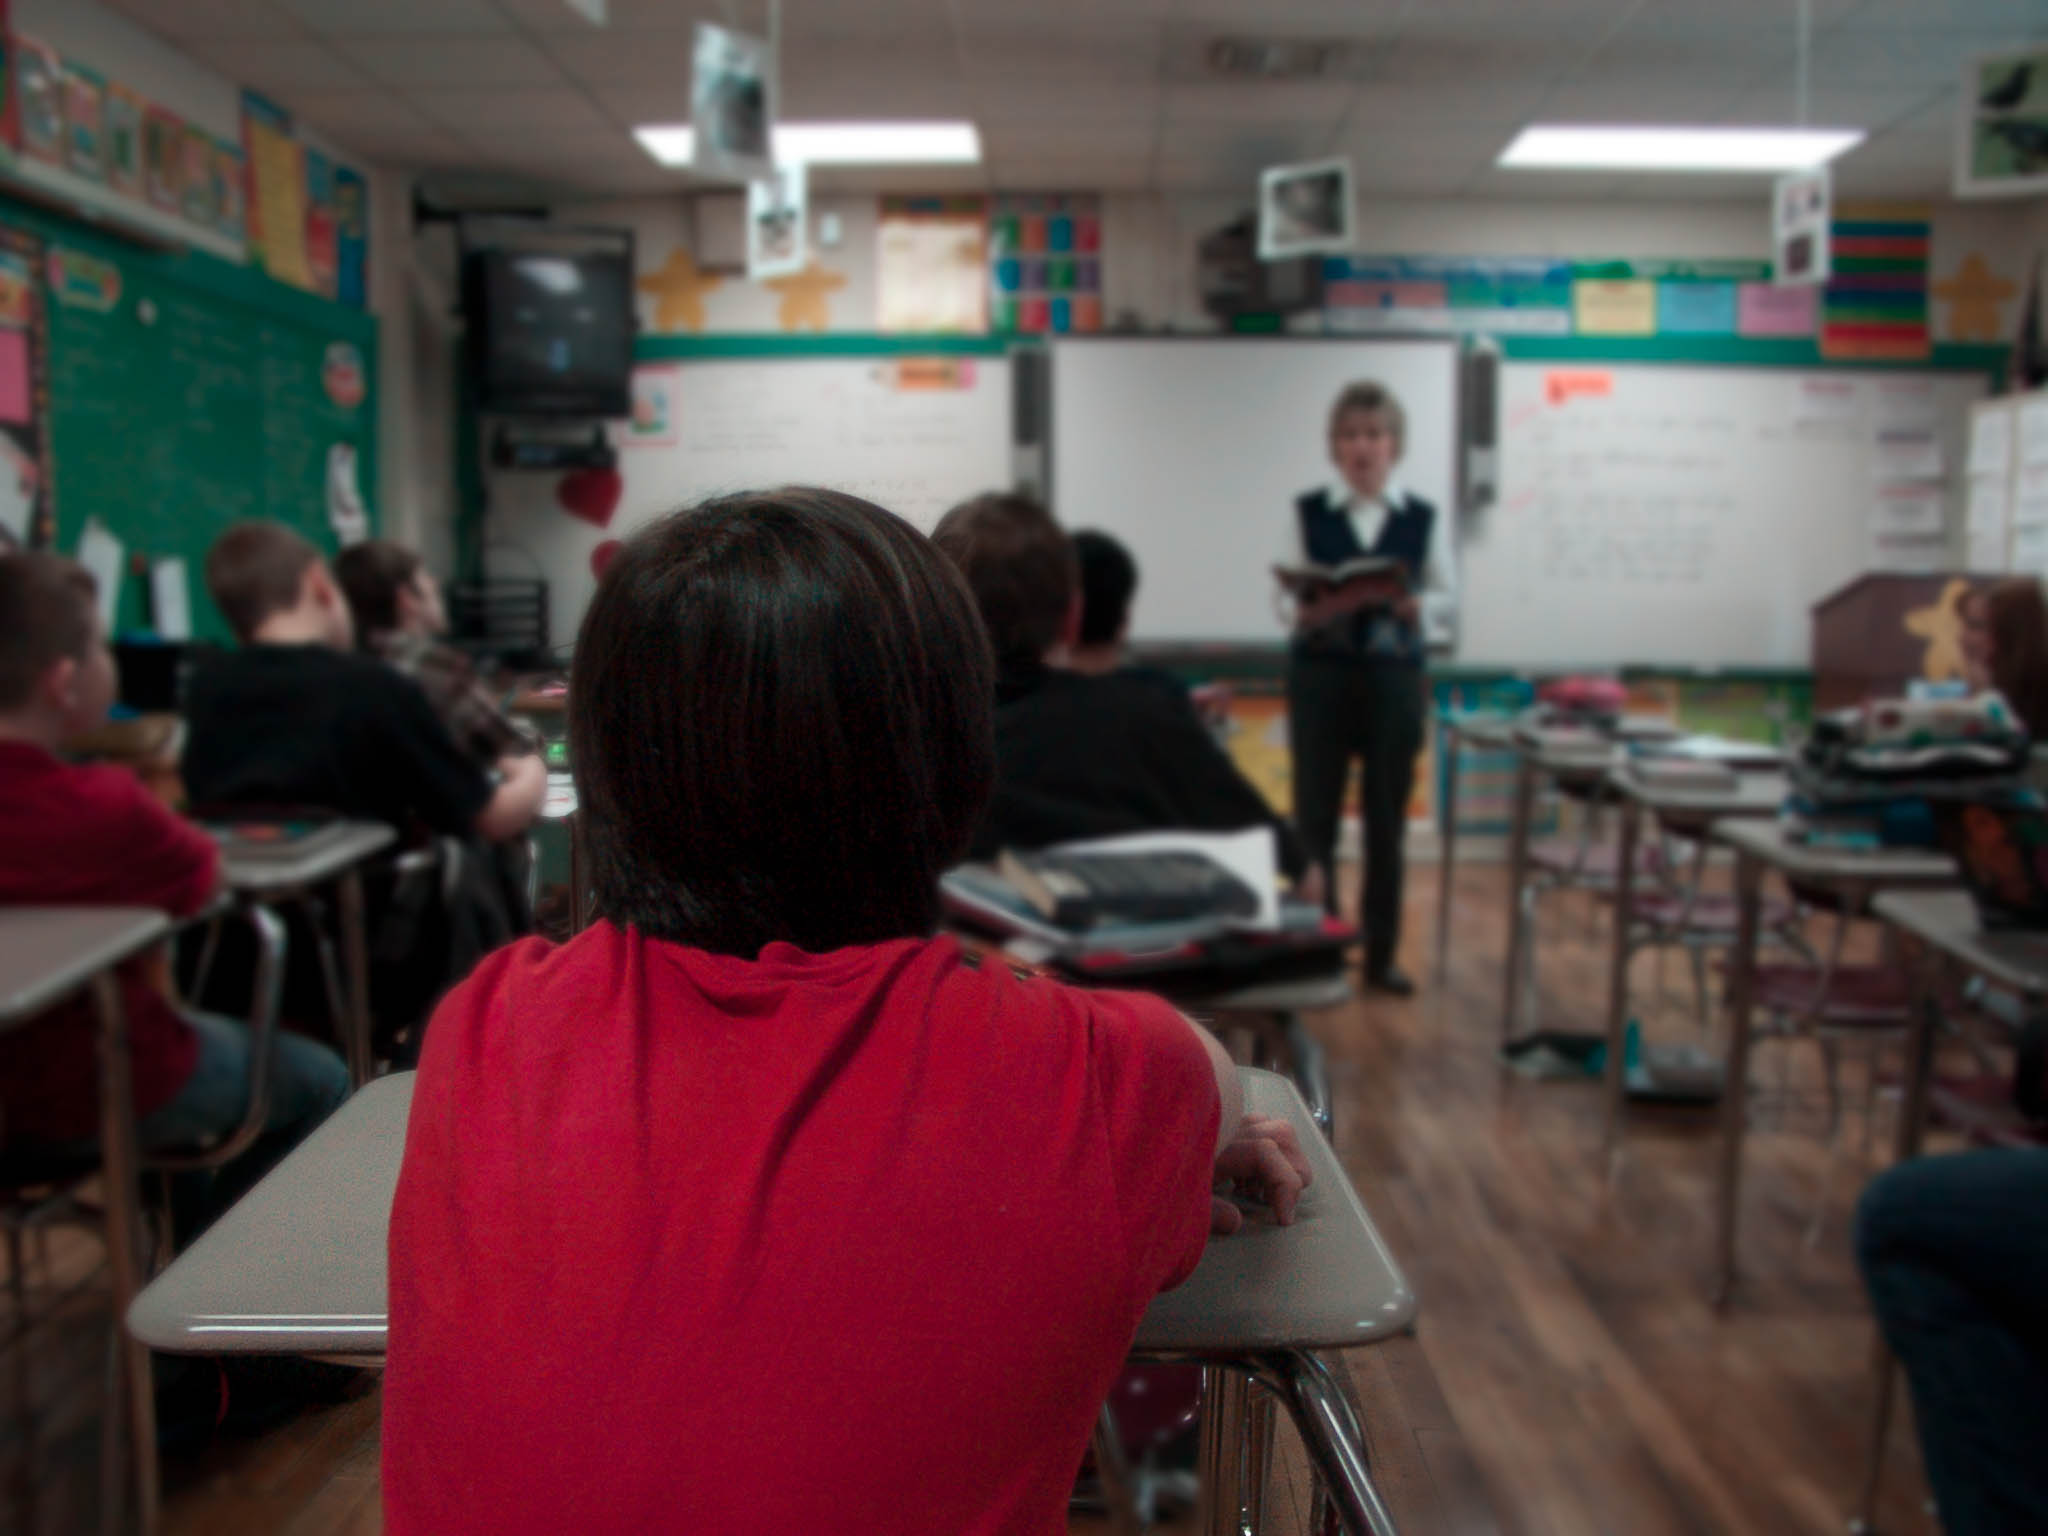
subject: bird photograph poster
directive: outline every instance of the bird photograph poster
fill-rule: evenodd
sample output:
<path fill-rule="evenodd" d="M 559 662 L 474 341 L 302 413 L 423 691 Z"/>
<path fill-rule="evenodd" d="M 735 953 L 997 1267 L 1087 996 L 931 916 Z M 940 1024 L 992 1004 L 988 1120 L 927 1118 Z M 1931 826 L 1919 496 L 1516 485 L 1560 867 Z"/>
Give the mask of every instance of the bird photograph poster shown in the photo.
<path fill-rule="evenodd" d="M 1979 57 L 1967 64 L 1959 104 L 1959 122 L 1955 193 L 1960 197 L 2034 196 L 2048 190 L 2048 48 L 2035 48 Z"/>
<path fill-rule="evenodd" d="M 1259 190 L 1258 255 L 1263 261 L 1319 253 L 1346 253 L 1356 244 L 1355 213 L 1351 162 L 1340 158 L 1308 163 L 1270 167 L 1261 173 Z"/>

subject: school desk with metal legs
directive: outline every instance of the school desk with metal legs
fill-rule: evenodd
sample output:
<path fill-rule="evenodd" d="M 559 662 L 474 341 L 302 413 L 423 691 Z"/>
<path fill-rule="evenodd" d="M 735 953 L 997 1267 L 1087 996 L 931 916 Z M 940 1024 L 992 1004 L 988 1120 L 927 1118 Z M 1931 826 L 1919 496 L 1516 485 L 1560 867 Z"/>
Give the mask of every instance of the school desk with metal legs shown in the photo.
<path fill-rule="evenodd" d="M 397 841 L 395 830 L 378 822 L 349 822 L 338 836 L 302 855 L 247 857 L 223 852 L 222 883 L 237 899 L 276 907 L 293 902 L 308 903 L 325 885 L 335 887 L 345 979 L 334 977 L 332 954 L 323 947 L 320 959 L 330 997 L 340 997 L 340 1015 L 336 1020 L 353 1087 L 367 1084 L 374 1070 L 373 1023 L 370 1012 L 368 943 L 361 876 L 362 864 Z"/>
<path fill-rule="evenodd" d="M 1246 1388 L 1251 1382 L 1290 1413 L 1343 1528 L 1354 1536 L 1385 1536 L 1394 1529 L 1367 1467 L 1364 1440 L 1334 1372 L 1317 1352 L 1374 1343 L 1404 1333 L 1414 1320 L 1415 1297 L 1293 1084 L 1274 1073 L 1242 1068 L 1248 1110 L 1289 1118 L 1315 1173 L 1292 1224 L 1282 1228 L 1253 1216 L 1238 1234 L 1211 1242 L 1191 1280 L 1156 1299 L 1139 1326 L 1133 1356 L 1202 1364 L 1213 1413 L 1204 1429 L 1204 1531 L 1238 1533 L 1262 1506 L 1271 1444 L 1270 1413 Z M 387 1319 L 386 1239 L 415 1079 L 402 1072 L 376 1081 L 354 1096 L 144 1290 L 126 1315 L 134 1337 L 156 1349 L 187 1353 L 289 1353 L 375 1364 L 384 1355 Z"/>
<path fill-rule="evenodd" d="M 1895 1139 L 1895 1158 L 1901 1162 L 1919 1153 L 1933 1072 L 1936 1027 L 1944 977 L 1951 969 L 1972 973 L 2019 996 L 2031 1008 L 2048 1003 L 2048 932 L 1984 930 L 1973 900 L 1960 890 L 1882 892 L 1871 903 L 1875 915 L 1922 946 L 1907 1037 L 1902 1097 Z M 1880 1332 L 1873 1339 L 1872 1413 L 1865 1478 L 1851 1530 L 1869 1532 L 1882 1472 L 1894 1387 L 1894 1363 Z"/>
<path fill-rule="evenodd" d="M 1513 751 L 1515 745 L 1513 721 L 1506 716 L 1443 716 L 1439 719 L 1443 757 L 1442 796 L 1439 811 L 1439 893 L 1436 938 L 1436 966 L 1439 980 L 1447 974 L 1457 831 L 1459 783 L 1462 752 L 1467 746 L 1487 752 Z"/>
<path fill-rule="evenodd" d="M 1748 1124 L 1747 1090 L 1763 870 L 1776 870 L 1799 889 L 1827 891 L 1843 914 L 1861 914 L 1879 891 L 1947 887 L 1957 879 L 1953 860 L 1932 850 L 1899 848 L 1866 851 L 1818 848 L 1790 839 L 1780 824 L 1763 819 L 1727 820 L 1714 826 L 1712 837 L 1736 850 L 1735 888 L 1738 907 L 1736 939 L 1728 959 L 1726 998 L 1729 1032 L 1726 1052 L 1717 1212 L 1715 1298 L 1725 1305 L 1734 1287 L 1743 1144 Z"/>
<path fill-rule="evenodd" d="M 1531 827 L 1540 779 L 1583 788 L 1598 786 L 1618 759 L 1619 749 L 1605 739 L 1590 739 L 1582 733 L 1572 733 L 1568 742 L 1541 732 L 1534 738 L 1520 734 L 1513 741 L 1518 757 L 1509 841 L 1508 930 L 1501 1031 L 1504 1042 L 1516 1037 L 1529 940 L 1524 889 L 1530 879 Z M 1626 856 L 1634 857 L 1631 844 Z"/>
<path fill-rule="evenodd" d="M 1629 964 L 1637 948 L 1634 885 L 1642 815 L 1647 809 L 1665 829 L 1696 840 L 1703 839 L 1714 824 L 1726 818 L 1769 818 L 1777 815 L 1786 794 L 1786 779 L 1778 772 L 1738 773 L 1731 788 L 1685 787 L 1646 782 L 1623 765 L 1610 776 L 1619 797 L 1620 825 L 1613 907 L 1605 1078 L 1604 1145 L 1612 1167 L 1619 1151 L 1625 1112 Z M 1739 931 L 1734 938 L 1738 947 L 1745 942 Z"/>
<path fill-rule="evenodd" d="M 135 1124 L 128 1026 L 115 967 L 169 935 L 172 924 L 164 913 L 147 909 L 0 907 L 0 1031 L 17 1027 L 76 992 L 89 991 L 97 1021 L 101 1163 L 106 1202 L 105 1230 L 112 1284 L 116 1349 L 136 1502 L 136 1526 L 146 1534 L 156 1528 L 159 1495 L 154 1405 L 147 1350 L 120 1325 L 141 1287 L 144 1268 L 138 1137 Z M 102 1528 L 113 1530 L 122 1501 L 118 1414 L 110 1414 L 102 1432 Z"/>

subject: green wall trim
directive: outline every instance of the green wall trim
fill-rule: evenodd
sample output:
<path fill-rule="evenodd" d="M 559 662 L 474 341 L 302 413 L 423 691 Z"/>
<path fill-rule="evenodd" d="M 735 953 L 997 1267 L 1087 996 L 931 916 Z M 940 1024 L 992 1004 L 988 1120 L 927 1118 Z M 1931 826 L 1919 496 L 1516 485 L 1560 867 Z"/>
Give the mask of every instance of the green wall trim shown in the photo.
<path fill-rule="evenodd" d="M 2002 383 L 2010 349 L 2003 344 L 1936 344 L 1927 359 L 1903 360 L 1822 357 L 1817 338 L 1757 338 L 1693 336 L 1617 337 L 1549 337 L 1508 335 L 1499 338 L 1504 358 L 1510 361 L 1612 363 L 1645 362 L 1856 370 L 1977 372 Z"/>
<path fill-rule="evenodd" d="M 854 333 L 733 333 L 704 335 L 672 334 L 638 336 L 633 355 L 639 362 L 709 360 L 741 358 L 796 358 L 951 355 L 1004 356 L 1018 340 L 1011 336 L 911 335 Z"/>

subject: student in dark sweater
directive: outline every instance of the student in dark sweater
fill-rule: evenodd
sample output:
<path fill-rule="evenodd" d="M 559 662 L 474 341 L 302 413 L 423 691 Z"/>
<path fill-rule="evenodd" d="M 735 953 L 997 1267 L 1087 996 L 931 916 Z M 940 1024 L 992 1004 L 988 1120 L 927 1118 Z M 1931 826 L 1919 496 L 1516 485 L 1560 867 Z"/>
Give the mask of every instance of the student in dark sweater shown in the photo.
<path fill-rule="evenodd" d="M 1274 828 L 1282 869 L 1299 880 L 1305 867 L 1293 833 L 1237 769 L 1185 702 L 1151 681 L 1119 672 L 1088 676 L 1063 666 L 1078 634 L 1081 610 L 1076 559 L 1068 537 L 1044 507 L 1022 496 L 992 493 L 955 507 L 939 524 L 933 541 L 964 574 L 994 646 L 998 672 L 996 725 L 997 781 L 994 797 L 971 851 L 984 859 L 1006 846 L 1029 849 L 1071 839 L 1165 829 L 1238 830 L 1263 824 Z M 1303 890 L 1309 900 L 1322 900 L 1318 887 Z"/>

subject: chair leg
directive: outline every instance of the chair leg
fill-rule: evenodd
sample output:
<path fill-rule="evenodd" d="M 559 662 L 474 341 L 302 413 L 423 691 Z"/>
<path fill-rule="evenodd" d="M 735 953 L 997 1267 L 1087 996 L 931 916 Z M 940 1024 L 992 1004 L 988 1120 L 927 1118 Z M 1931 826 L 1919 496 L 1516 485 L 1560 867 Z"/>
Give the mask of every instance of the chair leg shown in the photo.
<path fill-rule="evenodd" d="M 1839 1165 L 1842 1139 L 1842 1098 L 1839 1077 L 1839 1049 L 1835 1041 L 1819 1036 L 1817 1042 L 1823 1055 L 1828 1107 L 1827 1147 L 1821 1182 L 1805 1237 L 1805 1245 L 1810 1249 L 1817 1246 L 1822 1235 Z"/>
<path fill-rule="evenodd" d="M 1702 948 L 1688 946 L 1687 953 L 1693 980 L 1695 1003 L 1696 1033 L 1703 1042 L 1710 1036 L 1712 1026 L 1706 954 Z"/>
<path fill-rule="evenodd" d="M 1106 1399 L 1099 1412 L 1092 1443 L 1095 1462 L 1111 1530 L 1118 1536 L 1137 1536 L 1145 1523 L 1138 1505 L 1128 1465 L 1111 1405 Z"/>

